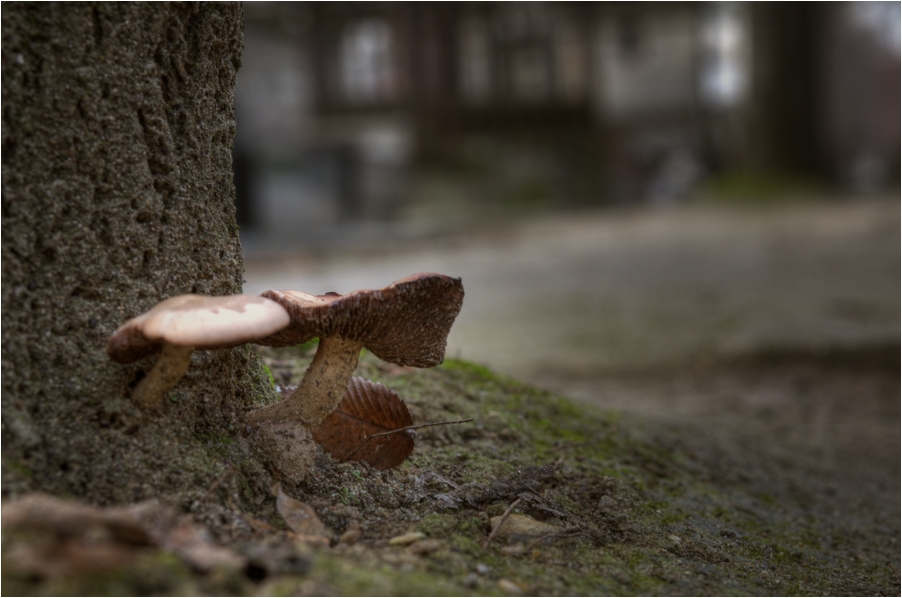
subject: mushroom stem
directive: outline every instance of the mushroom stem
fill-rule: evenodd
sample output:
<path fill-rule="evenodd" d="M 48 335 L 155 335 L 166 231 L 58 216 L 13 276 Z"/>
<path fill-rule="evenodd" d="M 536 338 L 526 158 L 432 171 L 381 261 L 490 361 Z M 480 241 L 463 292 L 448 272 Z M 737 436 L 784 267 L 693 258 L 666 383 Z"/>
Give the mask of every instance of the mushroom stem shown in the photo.
<path fill-rule="evenodd" d="M 276 423 L 296 421 L 309 428 L 318 424 L 334 411 L 342 399 L 353 373 L 357 366 L 360 351 L 363 347 L 363 342 L 336 338 L 320 338 L 318 349 L 300 384 L 291 395 L 282 401 L 250 413 L 247 417 L 251 423 Z"/>
<path fill-rule="evenodd" d="M 165 394 L 174 387 L 188 369 L 194 347 L 187 347 L 164 343 L 162 346 L 161 353 L 154 366 L 136 388 L 133 394 L 133 399 L 141 407 L 147 409 L 157 409 L 161 404 Z"/>

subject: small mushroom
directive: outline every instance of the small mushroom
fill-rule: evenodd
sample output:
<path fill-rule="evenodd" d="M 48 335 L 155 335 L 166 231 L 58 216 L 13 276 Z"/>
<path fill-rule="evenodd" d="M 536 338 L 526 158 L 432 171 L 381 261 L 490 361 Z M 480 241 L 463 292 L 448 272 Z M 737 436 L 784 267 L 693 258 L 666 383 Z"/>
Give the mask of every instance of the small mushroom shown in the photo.
<path fill-rule="evenodd" d="M 134 392 L 133 399 L 144 408 L 157 408 L 165 395 L 181 378 L 190 364 L 191 353 L 196 349 L 210 349 L 229 348 L 269 335 L 287 326 L 290 321 L 288 314 L 278 303 L 262 297 L 246 295 L 211 297 L 195 295 L 181 295 L 163 301 L 147 312 L 127 321 L 114 332 L 107 343 L 107 354 L 118 363 L 130 363 L 159 350 L 160 356 L 153 368 L 141 381 Z"/>
<path fill-rule="evenodd" d="M 320 341 L 315 357 L 296 390 L 283 401 L 252 412 L 248 416 L 252 424 L 298 422 L 309 428 L 318 424 L 334 410 L 341 400 L 357 365 L 360 350 L 365 347 L 381 359 L 401 366 L 432 367 L 443 362 L 448 332 L 462 306 L 464 291 L 460 279 L 432 273 L 420 273 L 403 278 L 380 290 L 361 290 L 345 295 L 329 294 L 316 296 L 297 291 L 266 291 L 263 295 L 281 304 L 291 316 L 291 324 L 266 338 L 251 342 L 269 346 L 287 346 L 303 343 L 318 337 Z"/>

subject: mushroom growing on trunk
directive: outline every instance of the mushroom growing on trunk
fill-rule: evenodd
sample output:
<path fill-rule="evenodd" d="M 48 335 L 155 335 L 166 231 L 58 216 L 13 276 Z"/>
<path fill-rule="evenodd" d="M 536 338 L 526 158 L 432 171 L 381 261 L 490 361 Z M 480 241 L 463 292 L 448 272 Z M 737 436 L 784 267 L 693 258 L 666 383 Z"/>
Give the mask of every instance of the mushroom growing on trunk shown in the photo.
<path fill-rule="evenodd" d="M 401 366 L 434 367 L 443 361 L 449 331 L 462 306 L 464 290 L 460 279 L 433 273 L 420 273 L 403 278 L 383 289 L 355 291 L 346 295 L 329 294 L 316 296 L 297 291 L 267 291 L 262 295 L 281 304 L 291 316 L 291 324 L 266 338 L 252 341 L 257 344 L 280 347 L 303 343 L 318 337 L 319 345 L 314 359 L 296 390 L 283 401 L 249 413 L 248 417 L 251 424 L 298 422 L 309 428 L 320 423 L 334 410 L 341 400 L 357 365 L 360 349 L 366 348 L 381 359 Z"/>
<path fill-rule="evenodd" d="M 160 356 L 154 366 L 140 382 L 133 394 L 133 399 L 142 407 L 152 409 L 159 407 L 166 393 L 172 389 L 189 367 L 192 352 L 197 349 L 231 348 L 271 334 L 287 326 L 290 321 L 288 313 L 278 303 L 262 297 L 245 295 L 214 297 L 194 295 L 181 295 L 163 301 L 147 312 L 125 322 L 111 336 L 107 345 L 107 353 L 113 361 L 124 364 L 132 362 L 159 350 Z"/>

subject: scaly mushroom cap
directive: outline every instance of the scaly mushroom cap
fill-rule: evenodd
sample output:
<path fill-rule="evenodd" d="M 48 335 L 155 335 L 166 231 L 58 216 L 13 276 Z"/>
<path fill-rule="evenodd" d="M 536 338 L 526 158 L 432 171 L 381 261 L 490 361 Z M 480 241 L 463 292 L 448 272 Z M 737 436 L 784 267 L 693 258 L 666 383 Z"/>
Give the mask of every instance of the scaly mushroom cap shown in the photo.
<path fill-rule="evenodd" d="M 196 295 L 182 295 L 162 301 L 147 312 L 127 321 L 114 332 L 107 343 L 107 353 L 114 362 L 126 364 L 159 350 L 161 343 L 204 349 L 229 348 L 267 336 L 287 326 L 290 321 L 288 314 L 279 304 L 263 297 L 247 295 L 212 297 Z"/>
<path fill-rule="evenodd" d="M 289 346 L 303 343 L 315 338 L 339 338 L 360 342 L 382 360 L 405 366 L 432 367 L 441 363 L 444 358 L 448 333 L 462 306 L 464 290 L 460 279 L 433 273 L 420 273 L 403 278 L 380 290 L 362 290 L 343 295 L 312 295 L 297 291 L 266 291 L 263 296 L 276 301 L 286 309 L 291 317 L 291 325 L 265 338 L 251 342 L 268 346 Z"/>

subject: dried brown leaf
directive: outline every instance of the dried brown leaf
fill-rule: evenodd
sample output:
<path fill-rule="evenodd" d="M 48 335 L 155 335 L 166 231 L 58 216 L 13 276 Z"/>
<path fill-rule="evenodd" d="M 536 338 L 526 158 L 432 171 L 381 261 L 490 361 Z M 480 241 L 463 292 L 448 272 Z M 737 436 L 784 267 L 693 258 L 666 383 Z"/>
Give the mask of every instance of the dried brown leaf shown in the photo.
<path fill-rule="evenodd" d="M 414 442 L 410 435 L 403 432 L 372 438 L 372 436 L 411 426 L 413 422 L 407 407 L 398 395 L 383 385 L 360 378 L 352 378 L 338 407 L 322 422 L 311 430 L 314 440 L 335 458 L 340 461 L 352 460 L 365 462 L 377 469 L 386 470 L 401 464 L 413 452 Z"/>
<path fill-rule="evenodd" d="M 106 538 L 138 545 L 148 545 L 153 543 L 152 536 L 131 508 L 115 507 L 104 508 L 62 500 L 45 494 L 35 493 L 4 504 L 2 512 L 2 524 L 4 528 L 15 529 L 28 529 L 36 531 L 51 532 L 62 537 L 83 537 Z"/>
<path fill-rule="evenodd" d="M 38 532 L 45 537 L 39 544 L 15 546 L 16 564 L 26 570 L 43 575 L 54 575 L 100 567 L 114 567 L 135 557 L 142 546 L 154 546 L 176 553 L 186 564 L 195 569 L 206 571 L 222 566 L 239 568 L 244 565 L 244 559 L 226 548 L 216 545 L 207 530 L 191 521 L 189 517 L 179 515 L 174 509 L 153 501 L 125 507 L 100 507 L 76 503 L 41 494 L 30 494 L 4 504 L 2 521 L 4 530 L 27 530 Z M 107 559 L 107 555 L 120 552 L 122 560 Z M 53 566 L 36 565 L 42 560 L 54 560 Z"/>
<path fill-rule="evenodd" d="M 280 530 L 266 522 L 243 513 L 243 518 L 255 533 L 260 534 L 268 535 L 280 533 Z"/>
<path fill-rule="evenodd" d="M 330 542 L 326 528 L 312 507 L 289 496 L 279 487 L 277 495 L 277 509 L 289 527 L 296 535 L 295 539 L 311 544 L 328 546 Z"/>
<path fill-rule="evenodd" d="M 132 544 L 114 541 L 101 542 L 67 538 L 54 538 L 49 540 L 27 544 L 15 544 L 4 557 L 4 566 L 9 566 L 21 573 L 25 573 L 33 576 L 55 578 L 118 569 L 133 565 L 145 549 Z"/>

